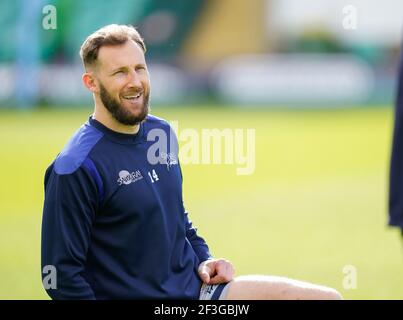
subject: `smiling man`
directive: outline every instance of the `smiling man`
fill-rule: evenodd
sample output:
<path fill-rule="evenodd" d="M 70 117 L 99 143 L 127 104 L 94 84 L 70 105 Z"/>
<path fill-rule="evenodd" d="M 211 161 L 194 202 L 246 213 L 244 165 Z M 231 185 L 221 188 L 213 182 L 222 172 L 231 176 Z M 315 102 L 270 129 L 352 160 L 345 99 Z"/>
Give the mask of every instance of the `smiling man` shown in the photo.
<path fill-rule="evenodd" d="M 51 265 L 56 274 L 57 285 L 45 288 L 52 299 L 279 299 L 336 299 L 341 297 L 334 289 L 278 277 L 260 276 L 244 276 L 234 278 L 234 268 L 228 260 L 213 258 L 206 243 L 193 226 L 183 205 L 182 192 L 182 176 L 178 159 L 177 140 L 168 143 L 159 162 L 150 162 L 148 152 L 154 141 L 149 139 L 152 130 L 164 131 L 167 136 L 174 134 L 167 122 L 149 114 L 150 81 L 145 58 L 146 49 L 143 40 L 133 26 L 109 25 L 98 30 L 87 38 L 83 44 L 80 52 L 86 71 L 82 78 L 84 84 L 93 95 L 95 108 L 88 120 L 73 136 L 46 171 L 45 176 L 45 196 L 42 229 L 42 270 Z"/>

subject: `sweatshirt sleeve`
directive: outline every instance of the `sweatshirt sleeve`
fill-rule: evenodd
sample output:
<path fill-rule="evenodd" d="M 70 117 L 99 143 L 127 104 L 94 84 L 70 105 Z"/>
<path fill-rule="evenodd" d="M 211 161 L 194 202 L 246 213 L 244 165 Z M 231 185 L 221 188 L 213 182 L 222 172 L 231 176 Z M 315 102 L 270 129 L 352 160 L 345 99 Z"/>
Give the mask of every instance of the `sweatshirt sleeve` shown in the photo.
<path fill-rule="evenodd" d="M 87 251 L 89 247 L 91 229 L 98 203 L 98 190 L 97 185 L 89 172 L 82 166 L 72 173 L 68 174 L 58 174 L 52 164 L 45 173 L 45 195 L 42 225 L 41 254 L 42 280 L 47 275 L 42 273 L 45 266 L 52 266 L 56 271 L 56 287 L 48 288 L 43 280 L 46 292 L 53 299 L 95 299 L 92 289 L 83 275 Z"/>
<path fill-rule="evenodd" d="M 197 227 L 193 226 L 192 222 L 189 218 L 189 215 L 182 202 L 183 211 L 185 216 L 186 239 L 187 238 L 196 254 L 200 262 L 213 258 L 209 251 L 209 247 L 203 238 L 197 234 Z M 172 151 L 172 148 L 179 159 L 178 152 L 179 154 L 179 146 L 177 138 L 175 132 L 171 129 L 170 133 L 174 139 L 174 144 L 170 146 Z M 181 167 L 179 160 L 178 160 L 178 164 L 180 172 L 182 182 L 183 184 L 183 175 Z"/>
<path fill-rule="evenodd" d="M 203 238 L 197 234 L 197 228 L 193 226 L 192 222 L 189 218 L 188 214 L 185 209 L 186 223 L 186 236 L 190 243 L 191 243 L 192 247 L 196 254 L 199 259 L 200 262 L 202 262 L 209 259 L 212 259 L 212 255 L 210 254 L 208 245 L 207 244 Z"/>

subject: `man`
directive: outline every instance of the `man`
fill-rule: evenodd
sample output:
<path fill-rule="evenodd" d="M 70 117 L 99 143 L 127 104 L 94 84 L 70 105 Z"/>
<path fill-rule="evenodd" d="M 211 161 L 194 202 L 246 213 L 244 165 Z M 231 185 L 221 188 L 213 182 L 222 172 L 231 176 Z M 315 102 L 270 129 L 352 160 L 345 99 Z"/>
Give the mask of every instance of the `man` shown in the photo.
<path fill-rule="evenodd" d="M 278 277 L 260 276 L 246 276 L 234 278 L 234 269 L 231 263 L 224 259 L 213 259 L 205 240 L 198 235 L 185 210 L 182 199 L 182 175 L 179 165 L 176 139 L 168 139 L 157 152 L 155 148 L 156 140 L 173 135 L 167 121 L 148 115 L 150 90 L 149 76 L 144 54 L 146 50 L 143 40 L 133 26 L 107 25 L 89 36 L 82 45 L 80 53 L 86 70 L 82 78 L 84 84 L 93 94 L 95 106 L 93 115 L 75 134 L 47 170 L 45 176 L 45 196 L 42 231 L 42 267 L 54 266 L 57 276 L 57 285 L 46 290 L 55 299 L 287 299 L 339 299 L 340 295 L 333 289 Z"/>
<path fill-rule="evenodd" d="M 401 52 L 400 64 L 398 74 L 397 93 L 395 103 L 395 116 L 394 131 L 392 147 L 392 154 L 390 168 L 389 191 L 389 225 L 400 228 L 402 237 L 403 237 L 403 198 L 402 194 L 403 188 L 403 147 L 402 143 L 403 131 L 403 49 Z"/>

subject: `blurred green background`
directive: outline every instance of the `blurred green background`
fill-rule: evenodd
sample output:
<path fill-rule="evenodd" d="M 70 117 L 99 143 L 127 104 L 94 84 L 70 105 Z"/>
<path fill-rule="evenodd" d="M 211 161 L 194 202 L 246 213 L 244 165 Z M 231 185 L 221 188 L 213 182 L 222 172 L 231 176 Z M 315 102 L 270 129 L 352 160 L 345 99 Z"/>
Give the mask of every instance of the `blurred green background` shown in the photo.
<path fill-rule="evenodd" d="M 183 165 L 185 205 L 201 235 L 206 238 L 214 255 L 230 259 L 234 264 L 238 274 L 266 274 L 281 275 L 335 287 L 348 299 L 402 299 L 403 288 L 398 280 L 403 277 L 403 250 L 398 233 L 387 228 L 387 181 L 390 141 L 393 115 L 390 107 L 284 111 L 280 109 L 224 109 L 213 105 L 197 108 L 154 108 L 153 114 L 179 122 L 180 128 L 256 128 L 256 170 L 252 176 L 236 176 L 236 165 Z M 2 112 L 0 120 L 1 157 L 0 164 L 1 187 L 0 192 L 0 250 L 1 254 L 0 299 L 48 299 L 40 281 L 40 234 L 43 197 L 43 176 L 46 168 L 74 132 L 87 118 L 91 112 L 89 108 L 81 111 L 64 111 Z M 343 289 L 343 269 L 347 264 L 357 267 L 357 289 Z"/>

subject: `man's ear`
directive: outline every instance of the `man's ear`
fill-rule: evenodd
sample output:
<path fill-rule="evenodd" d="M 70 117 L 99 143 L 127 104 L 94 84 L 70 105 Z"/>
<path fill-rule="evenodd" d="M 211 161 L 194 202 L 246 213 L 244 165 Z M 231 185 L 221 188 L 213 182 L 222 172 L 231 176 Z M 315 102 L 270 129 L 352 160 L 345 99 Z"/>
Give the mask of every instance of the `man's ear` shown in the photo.
<path fill-rule="evenodd" d="M 93 93 L 98 93 L 99 90 L 96 79 L 95 78 L 93 72 L 87 72 L 82 75 L 82 80 L 86 88 Z"/>

